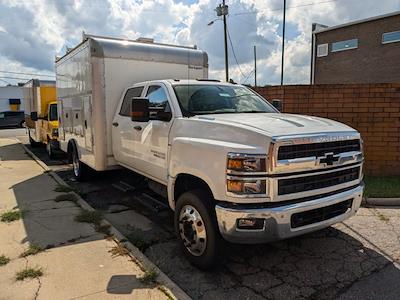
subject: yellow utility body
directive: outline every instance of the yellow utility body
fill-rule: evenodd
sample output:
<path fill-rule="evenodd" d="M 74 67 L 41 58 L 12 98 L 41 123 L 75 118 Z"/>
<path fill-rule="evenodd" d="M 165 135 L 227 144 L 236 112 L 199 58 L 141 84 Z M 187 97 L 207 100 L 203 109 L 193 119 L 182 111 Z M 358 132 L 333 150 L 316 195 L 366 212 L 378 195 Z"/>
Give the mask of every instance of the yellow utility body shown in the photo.
<path fill-rule="evenodd" d="M 36 79 L 32 79 L 26 83 L 23 87 L 25 103 L 26 121 L 26 127 L 28 131 L 30 142 L 32 146 L 36 146 L 40 144 L 45 144 L 49 155 L 51 157 L 55 156 L 55 151 L 59 149 L 58 129 L 59 125 L 58 123 L 57 102 L 55 81 L 45 81 Z"/>

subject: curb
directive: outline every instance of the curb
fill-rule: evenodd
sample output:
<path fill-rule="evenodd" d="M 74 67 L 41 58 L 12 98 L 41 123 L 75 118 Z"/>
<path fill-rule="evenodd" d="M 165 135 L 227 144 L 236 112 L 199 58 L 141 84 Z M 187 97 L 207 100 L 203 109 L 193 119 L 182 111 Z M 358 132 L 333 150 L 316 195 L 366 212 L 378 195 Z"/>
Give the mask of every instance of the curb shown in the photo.
<path fill-rule="evenodd" d="M 133 258 L 139 265 L 139 267 L 143 267 L 149 270 L 152 269 L 156 271 L 158 275 L 157 280 L 158 283 L 161 284 L 168 289 L 167 296 L 174 299 L 185 300 L 190 300 L 191 298 L 174 282 L 153 263 L 135 246 L 129 242 L 127 238 L 121 233 L 110 223 L 107 220 L 103 219 L 101 223 L 110 227 L 110 231 L 116 241 L 117 242 L 123 244 L 129 251 Z M 60 185 L 69 186 L 66 182 L 53 171 L 30 150 L 23 144 L 20 140 L 16 139 L 18 143 L 22 146 L 29 156 L 40 166 Z M 94 211 L 96 210 L 92 207 L 79 195 L 74 192 L 73 193 L 77 196 L 78 200 L 76 203 L 82 208 L 89 211 Z"/>
<path fill-rule="evenodd" d="M 367 205 L 376 206 L 400 206 L 400 198 L 367 198 L 366 197 L 365 202 Z"/>

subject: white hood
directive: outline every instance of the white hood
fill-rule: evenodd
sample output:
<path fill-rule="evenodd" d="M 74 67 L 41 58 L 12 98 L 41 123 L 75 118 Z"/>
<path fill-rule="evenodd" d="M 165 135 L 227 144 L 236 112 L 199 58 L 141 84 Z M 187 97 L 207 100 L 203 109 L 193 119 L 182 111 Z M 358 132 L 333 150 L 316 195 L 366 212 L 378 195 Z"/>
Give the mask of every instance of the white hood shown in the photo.
<path fill-rule="evenodd" d="M 274 113 L 237 113 L 235 114 L 212 114 L 193 117 L 200 120 L 205 120 L 218 123 L 222 123 L 246 129 L 257 129 L 272 137 L 287 135 L 291 135 L 313 133 L 342 132 L 351 132 L 356 130 L 344 124 L 328 119 L 310 116 L 290 114 Z"/>

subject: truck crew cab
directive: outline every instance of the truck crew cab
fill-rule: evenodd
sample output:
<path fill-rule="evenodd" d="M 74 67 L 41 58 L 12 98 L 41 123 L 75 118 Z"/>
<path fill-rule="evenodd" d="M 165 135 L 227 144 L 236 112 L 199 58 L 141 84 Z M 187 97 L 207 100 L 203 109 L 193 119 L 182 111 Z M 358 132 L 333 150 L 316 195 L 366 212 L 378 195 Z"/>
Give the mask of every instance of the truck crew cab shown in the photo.
<path fill-rule="evenodd" d="M 88 138 L 84 130 L 81 137 L 70 135 L 70 139 L 60 140 L 70 155 L 77 178 L 84 179 L 87 169 L 92 168 L 99 171 L 117 166 L 122 166 L 145 176 L 167 189 L 169 207 L 174 211 L 175 228 L 185 256 L 195 265 L 201 268 L 208 268 L 214 265 L 221 239 L 237 243 L 263 243 L 292 237 L 324 228 L 348 218 L 356 213 L 360 206 L 363 192 L 362 175 L 363 154 L 360 134 L 355 130 L 343 124 L 331 120 L 309 116 L 282 114 L 258 94 L 244 86 L 216 81 L 189 79 L 164 79 L 139 82 L 126 87 L 121 91 L 106 87 L 104 93 L 91 98 L 89 116 L 84 113 L 82 124 L 92 129 Z M 86 146 L 86 140 L 92 143 L 90 152 Z M 63 118 L 60 130 L 66 125 Z M 67 114 L 62 103 L 62 114 Z"/>

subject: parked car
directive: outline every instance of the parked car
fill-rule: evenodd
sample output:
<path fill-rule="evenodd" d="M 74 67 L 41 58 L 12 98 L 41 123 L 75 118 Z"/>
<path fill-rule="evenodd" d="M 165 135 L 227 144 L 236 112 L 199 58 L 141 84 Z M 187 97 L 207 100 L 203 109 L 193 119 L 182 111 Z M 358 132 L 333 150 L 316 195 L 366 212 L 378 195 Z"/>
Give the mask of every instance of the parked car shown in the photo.
<path fill-rule="evenodd" d="M 20 127 L 20 128 L 24 127 L 25 121 L 25 116 L 24 111 L 3 111 L 5 112 L 0 112 L 0 127 Z"/>
<path fill-rule="evenodd" d="M 167 195 L 169 206 L 174 212 L 175 229 L 183 252 L 190 262 L 201 268 L 211 268 L 217 260 L 222 239 L 236 243 L 263 243 L 289 238 L 321 229 L 349 218 L 357 212 L 360 206 L 364 189 L 362 181 L 363 154 L 361 137 L 357 131 L 344 124 L 324 118 L 281 113 L 265 99 L 245 86 L 204 79 L 173 79 L 144 81 L 124 86 L 120 82 L 128 71 L 130 80 L 144 78 L 144 69 L 155 77 L 165 75 L 151 56 L 153 52 L 149 45 L 148 56 L 129 54 L 143 59 L 142 68 L 129 68 L 129 62 L 121 62 L 121 53 L 113 41 L 111 48 L 96 50 L 92 59 L 87 63 L 77 63 L 80 49 L 71 50 L 66 56 L 57 62 L 56 71 L 61 83 L 57 83 L 60 111 L 60 147 L 67 152 L 78 180 L 87 179 L 90 169 L 100 171 L 122 166 L 147 177 L 154 187 L 154 191 Z M 85 74 L 78 66 L 90 71 L 81 84 L 74 84 L 75 76 L 69 76 L 65 70 L 70 70 L 71 74 Z M 99 53 L 111 55 L 111 51 L 116 51 L 116 59 L 103 58 L 104 62 L 99 61 Z M 94 87 L 90 91 L 79 90 L 80 87 Z M 168 51 L 164 51 L 170 61 L 174 58 Z M 169 63 L 172 72 L 177 70 L 173 63 Z M 94 78 L 100 78 L 103 84 L 97 84 Z M 124 51 L 130 47 L 124 42 Z"/>

